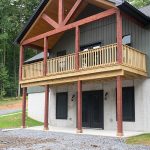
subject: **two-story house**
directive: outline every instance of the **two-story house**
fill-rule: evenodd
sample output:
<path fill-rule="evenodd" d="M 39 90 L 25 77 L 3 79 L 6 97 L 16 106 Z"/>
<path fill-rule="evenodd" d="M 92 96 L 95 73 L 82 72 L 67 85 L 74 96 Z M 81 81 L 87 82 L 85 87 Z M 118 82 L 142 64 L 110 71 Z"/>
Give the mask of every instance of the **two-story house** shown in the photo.
<path fill-rule="evenodd" d="M 48 131 L 48 125 L 61 127 L 76 128 L 78 133 L 82 133 L 82 128 L 97 128 L 103 130 L 117 130 L 117 135 L 122 136 L 124 130 L 131 131 L 150 131 L 150 90 L 149 92 L 150 84 L 150 12 L 150 5 L 139 10 L 134 7 L 125 1 L 116 0 L 43 0 L 25 27 L 16 40 L 20 47 L 20 84 L 23 89 L 22 126 L 25 127 L 26 107 L 26 95 L 28 88 L 28 112 L 29 116 L 37 120 L 44 122 L 44 129 Z M 26 47 L 39 50 L 39 54 L 27 61 L 24 60 L 24 53 L 26 53 Z"/>

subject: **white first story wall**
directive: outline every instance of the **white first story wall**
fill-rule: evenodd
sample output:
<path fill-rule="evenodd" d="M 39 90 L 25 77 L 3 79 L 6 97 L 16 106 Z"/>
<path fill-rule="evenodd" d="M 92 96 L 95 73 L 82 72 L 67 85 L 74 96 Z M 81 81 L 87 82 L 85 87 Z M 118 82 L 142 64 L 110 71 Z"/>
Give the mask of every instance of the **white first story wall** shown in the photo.
<path fill-rule="evenodd" d="M 77 95 L 77 85 L 78 84 L 74 83 L 72 84 L 68 84 L 60 86 L 52 86 L 50 87 L 49 98 L 49 125 L 54 126 L 63 127 L 67 127 L 76 128 L 76 101 L 77 103 L 76 97 L 72 99 L 73 95 Z M 123 81 L 123 87 L 129 87 L 134 86 L 135 94 L 135 122 L 123 122 L 123 124 L 124 130 L 129 131 L 135 131 L 150 132 L 150 79 L 141 79 L 139 80 L 133 80 Z M 116 118 L 116 85 L 115 81 L 111 82 L 92 81 L 93 82 L 84 82 L 82 91 L 86 91 L 103 90 L 105 95 L 106 91 L 108 93 L 107 100 L 104 100 L 104 130 L 115 130 L 117 129 Z M 45 93 L 43 92 L 38 93 L 34 92 L 35 93 L 30 93 L 28 96 L 28 115 L 32 118 L 42 122 L 44 121 L 44 105 Z M 56 93 L 60 93 L 58 92 L 68 92 L 68 116 L 67 120 L 64 120 L 56 119 Z"/>

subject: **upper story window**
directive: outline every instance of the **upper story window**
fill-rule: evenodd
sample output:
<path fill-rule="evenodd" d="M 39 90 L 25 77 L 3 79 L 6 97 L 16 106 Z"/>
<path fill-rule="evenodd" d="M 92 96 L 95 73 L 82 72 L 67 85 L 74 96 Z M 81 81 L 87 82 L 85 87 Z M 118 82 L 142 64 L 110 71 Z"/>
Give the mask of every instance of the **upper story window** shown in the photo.
<path fill-rule="evenodd" d="M 61 51 L 57 52 L 57 57 L 66 55 L 66 50 Z"/>
<path fill-rule="evenodd" d="M 122 40 L 122 44 L 126 45 L 131 46 L 131 35 L 126 35 L 124 36 L 123 36 Z"/>
<path fill-rule="evenodd" d="M 101 47 L 101 42 L 93 42 L 95 43 L 90 43 L 82 46 L 80 47 L 81 51 L 86 51 L 90 49 L 96 49 Z"/>
<path fill-rule="evenodd" d="M 65 58 L 61 58 L 60 60 L 59 58 L 58 64 L 58 68 L 63 71 L 65 69 L 66 65 L 66 59 Z M 61 51 L 57 52 L 57 57 L 63 56 L 66 55 L 66 50 Z"/>

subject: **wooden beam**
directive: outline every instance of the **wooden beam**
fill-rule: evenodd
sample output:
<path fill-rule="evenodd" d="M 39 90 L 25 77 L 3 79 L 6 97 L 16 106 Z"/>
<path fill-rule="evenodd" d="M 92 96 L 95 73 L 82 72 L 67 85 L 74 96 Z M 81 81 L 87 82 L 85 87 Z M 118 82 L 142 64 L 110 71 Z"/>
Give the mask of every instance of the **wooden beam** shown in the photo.
<path fill-rule="evenodd" d="M 26 48 L 31 48 L 41 51 L 43 51 L 43 47 L 36 45 L 32 44 L 28 44 L 27 46 L 26 44 Z"/>
<path fill-rule="evenodd" d="M 70 22 L 74 22 L 75 20 L 81 13 L 86 7 L 88 4 L 88 2 L 87 1 L 83 1 L 78 8 L 78 11 L 75 11 L 75 12 L 72 16 L 68 23 Z"/>
<path fill-rule="evenodd" d="M 78 10 L 77 9 L 81 3 L 83 1 L 81 0 L 77 0 L 76 2 L 68 14 L 63 22 L 63 25 L 66 25 L 71 18 L 74 13 L 76 13 L 74 12 Z"/>
<path fill-rule="evenodd" d="M 122 64 L 122 60 L 123 62 L 122 57 L 122 50 L 123 52 L 122 47 L 122 16 L 120 10 L 118 10 L 116 16 L 116 24 L 117 38 L 117 59 L 118 63 Z"/>
<path fill-rule="evenodd" d="M 27 89 L 25 86 L 23 89 L 23 93 L 22 106 L 22 128 L 26 128 L 26 101 Z"/>
<path fill-rule="evenodd" d="M 80 31 L 79 27 L 76 27 L 75 32 L 75 66 L 76 70 L 79 70 L 79 58 L 80 44 Z"/>
<path fill-rule="evenodd" d="M 44 39 L 44 64 L 43 75 L 46 76 L 47 72 L 47 59 L 48 45 L 48 38 L 46 36 Z"/>
<path fill-rule="evenodd" d="M 57 26 L 59 26 L 57 22 L 56 22 L 52 19 L 46 14 L 45 13 L 42 15 L 42 19 L 52 26 L 52 27 L 57 28 L 59 27 Z"/>
<path fill-rule="evenodd" d="M 123 136 L 123 120 L 122 115 L 123 117 L 122 103 L 122 78 L 123 77 L 119 76 L 117 78 L 117 136 Z"/>
<path fill-rule="evenodd" d="M 85 81 L 85 80 L 89 81 L 88 80 L 102 79 L 103 80 L 108 78 L 112 78 L 120 75 L 123 76 L 124 76 L 124 71 L 118 68 L 121 68 L 118 66 L 110 66 L 109 69 L 104 67 L 104 68 L 101 72 L 101 69 L 90 69 L 86 71 L 78 71 L 67 73 L 65 75 L 65 73 L 57 75 L 50 76 L 44 77 L 46 78 L 40 77 L 42 78 L 37 78 L 29 80 L 22 81 L 21 84 L 22 87 L 28 87 L 33 86 L 44 85 L 48 84 L 51 85 L 62 84 L 72 82 L 77 82 L 79 80 Z"/>
<path fill-rule="evenodd" d="M 82 133 L 82 81 L 79 80 L 77 83 L 78 87 L 78 93 L 77 108 L 77 133 Z"/>
<path fill-rule="evenodd" d="M 107 0 L 87 0 L 88 2 L 101 8 L 105 9 L 116 8 L 115 4 Z"/>
<path fill-rule="evenodd" d="M 58 21 L 60 25 L 63 21 L 64 19 L 64 0 L 57 0 L 59 1 L 58 4 L 59 5 L 58 8 Z"/>
<path fill-rule="evenodd" d="M 49 0 L 49 1 L 45 7 L 42 11 L 37 18 L 28 31 L 23 38 L 20 43 L 21 43 L 26 39 L 28 35 L 32 30 L 41 18 L 42 14 L 44 13 L 47 8 L 48 10 L 48 8 L 52 2 L 54 0 Z"/>
<path fill-rule="evenodd" d="M 22 69 L 24 61 L 24 48 L 21 44 L 20 49 L 20 60 L 19 73 L 19 80 L 22 81 Z"/>
<path fill-rule="evenodd" d="M 48 126 L 48 122 L 49 110 L 49 85 L 46 85 L 45 88 L 45 103 L 44 116 L 44 130 L 49 130 Z"/>
<path fill-rule="evenodd" d="M 63 32 L 67 30 L 69 30 L 78 26 L 81 26 L 89 23 L 92 22 L 96 21 L 109 16 L 114 15 L 117 11 L 117 9 L 110 9 L 105 11 L 92 16 L 82 19 L 73 23 L 71 23 L 67 25 L 63 26 L 53 30 L 39 35 L 28 39 L 22 42 L 24 43 L 21 44 L 26 45 L 33 42 L 37 41 L 45 37 L 51 36 L 55 34 Z"/>

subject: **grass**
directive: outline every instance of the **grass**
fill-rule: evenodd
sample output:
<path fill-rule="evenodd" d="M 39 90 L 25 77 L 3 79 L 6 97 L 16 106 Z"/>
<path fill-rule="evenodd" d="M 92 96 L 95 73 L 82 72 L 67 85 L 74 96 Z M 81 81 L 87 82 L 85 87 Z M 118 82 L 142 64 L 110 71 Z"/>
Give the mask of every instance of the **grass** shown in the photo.
<path fill-rule="evenodd" d="M 140 144 L 150 146 L 150 134 L 143 134 L 141 135 L 140 135 L 128 138 L 126 141 L 127 144 L 139 144 L 142 145 Z"/>
<path fill-rule="evenodd" d="M 18 113 L 10 114 L 6 116 L 4 115 L 5 116 L 0 116 L 0 127 L 1 129 L 16 128 L 20 128 L 21 126 L 21 121 L 22 113 L 20 112 Z M 43 125 L 43 123 L 36 121 L 28 117 L 26 119 L 26 126 L 29 127 L 38 126 Z"/>
<path fill-rule="evenodd" d="M 6 98 L 0 99 L 0 106 L 8 105 L 15 104 L 21 101 L 21 96 L 20 98 L 16 98 L 12 97 L 14 98 Z"/>

